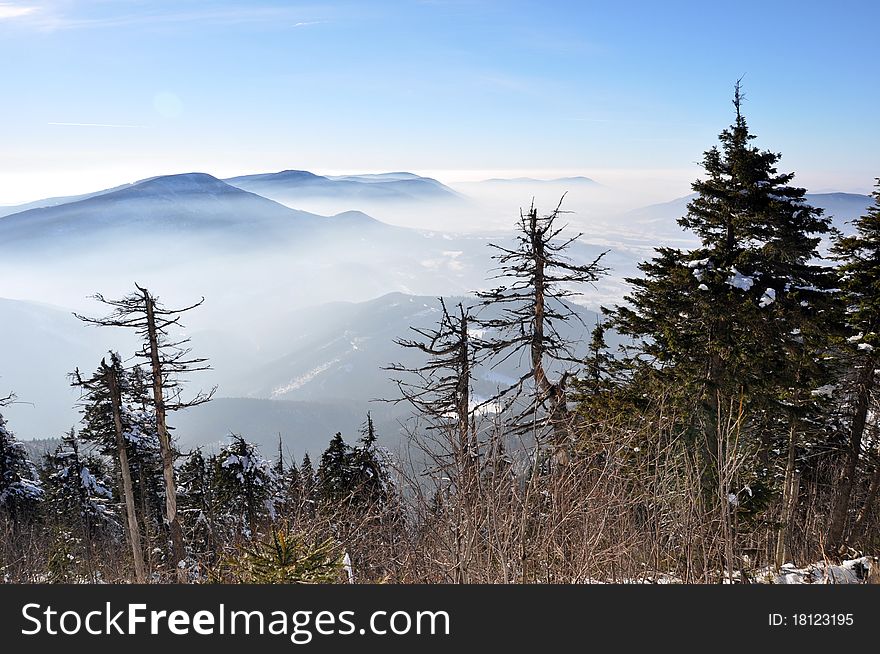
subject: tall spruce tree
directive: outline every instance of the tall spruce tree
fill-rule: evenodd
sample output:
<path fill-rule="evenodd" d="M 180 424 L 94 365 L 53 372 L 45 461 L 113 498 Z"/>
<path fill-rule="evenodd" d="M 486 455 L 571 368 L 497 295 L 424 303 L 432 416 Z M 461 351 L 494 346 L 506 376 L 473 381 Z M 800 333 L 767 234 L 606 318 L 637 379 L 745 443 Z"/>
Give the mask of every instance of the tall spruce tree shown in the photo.
<path fill-rule="evenodd" d="M 846 311 L 847 338 L 842 348 L 845 367 L 840 394 L 844 396 L 848 405 L 848 437 L 831 517 L 828 540 L 835 549 L 847 544 L 846 533 L 847 523 L 852 511 L 852 494 L 859 481 L 859 464 L 863 454 L 869 413 L 877 398 L 878 382 L 876 371 L 879 363 L 878 353 L 880 346 L 880 177 L 873 192 L 874 202 L 865 213 L 854 221 L 855 235 L 839 238 L 831 250 L 839 263 L 840 282 Z M 857 513 L 852 530 L 853 538 L 860 538 L 865 519 L 876 500 L 880 482 L 880 465 L 875 464 L 865 503 Z"/>
<path fill-rule="evenodd" d="M 281 477 L 276 477 L 276 498 L 275 502 L 277 509 L 278 516 L 283 519 L 288 519 L 296 515 L 300 510 L 303 500 L 303 488 L 300 470 L 295 465 L 291 465 L 285 468 Z"/>
<path fill-rule="evenodd" d="M 81 439 L 96 446 L 99 452 L 115 462 L 118 494 L 125 504 L 127 534 L 132 550 L 137 583 L 146 583 L 146 572 L 141 534 L 141 522 L 147 536 L 162 522 L 151 520 L 151 509 L 160 512 L 161 465 L 154 416 L 146 407 L 146 400 L 139 396 L 140 390 L 138 370 L 126 371 L 118 354 L 109 352 L 110 364 L 103 358 L 97 371 L 88 379 L 83 378 L 78 369 L 71 374 L 72 385 L 79 387 L 83 394 L 79 402 L 83 416 L 83 428 L 80 434 Z"/>
<path fill-rule="evenodd" d="M 720 144 L 705 152 L 702 164 L 706 175 L 691 186 L 697 195 L 678 224 L 698 235 L 701 245 L 691 250 L 658 248 L 655 258 L 639 265 L 644 276 L 626 280 L 634 287 L 627 304 L 612 311 L 612 327 L 637 341 L 631 364 L 640 370 L 639 385 L 651 380 L 654 392 L 670 395 L 691 419 L 686 427 L 700 456 L 706 492 L 723 505 L 732 489 L 721 488 L 720 470 L 729 454 L 720 435 L 728 424 L 752 436 L 748 444 L 747 466 L 759 474 L 758 455 L 766 462 L 774 449 L 786 452 L 783 506 L 792 502 L 797 448 L 807 428 L 815 425 L 816 397 L 811 392 L 828 380 L 822 357 L 834 315 L 832 270 L 817 263 L 817 245 L 830 228 L 821 211 L 805 203 L 805 190 L 790 185 L 794 173 L 778 173 L 779 154 L 757 148 L 742 111 L 743 96 L 738 82 L 733 101 L 736 112 L 734 123 L 720 134 Z"/>
<path fill-rule="evenodd" d="M 584 368 L 577 381 L 577 387 L 580 395 L 594 397 L 612 388 L 616 384 L 618 373 L 618 363 L 615 358 L 610 352 L 606 339 L 607 328 L 600 317 L 592 331 L 588 354 L 584 362 Z"/>

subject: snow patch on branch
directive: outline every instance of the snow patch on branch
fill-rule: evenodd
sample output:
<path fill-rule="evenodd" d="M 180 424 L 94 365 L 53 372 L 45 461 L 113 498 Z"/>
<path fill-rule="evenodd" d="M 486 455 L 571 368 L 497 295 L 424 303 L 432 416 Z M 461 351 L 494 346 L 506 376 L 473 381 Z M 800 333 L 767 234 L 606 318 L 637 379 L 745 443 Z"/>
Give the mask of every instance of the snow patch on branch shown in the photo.
<path fill-rule="evenodd" d="M 731 268 L 731 274 L 726 281 L 726 283 L 735 288 L 745 291 L 749 291 L 755 282 L 754 278 L 742 274 L 735 268 Z"/>
<path fill-rule="evenodd" d="M 766 307 L 775 302 L 776 298 L 776 293 L 775 289 L 771 288 L 767 288 L 761 298 L 759 302 L 759 306 Z"/>

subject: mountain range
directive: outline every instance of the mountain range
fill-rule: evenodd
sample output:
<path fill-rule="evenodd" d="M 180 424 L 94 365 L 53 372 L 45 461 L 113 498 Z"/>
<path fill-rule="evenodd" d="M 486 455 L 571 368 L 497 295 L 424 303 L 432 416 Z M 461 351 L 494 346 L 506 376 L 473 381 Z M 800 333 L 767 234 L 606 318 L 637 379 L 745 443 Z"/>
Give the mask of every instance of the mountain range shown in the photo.
<path fill-rule="evenodd" d="M 460 200 L 461 196 L 450 188 L 433 179 L 405 172 L 339 176 L 323 176 L 300 170 L 286 170 L 281 172 L 234 177 L 224 180 L 231 185 L 293 206 L 306 199 L 349 201 L 355 203 L 374 202 L 453 201 Z"/>
<path fill-rule="evenodd" d="M 361 212 L 347 212 L 338 216 L 326 217 L 292 209 L 257 194 L 242 190 L 204 173 L 192 173 L 158 177 L 68 201 L 58 201 L 50 205 L 32 208 L 0 218 L 0 241 L 6 246 L 38 245 L 52 249 L 70 246 L 72 240 L 77 247 L 93 247 L 122 238 L 164 240 L 186 238 L 219 246 L 234 239 L 237 248 L 256 239 L 265 242 L 297 242 L 334 233 L 341 224 L 350 235 L 352 229 L 377 228 L 380 224 Z"/>
<path fill-rule="evenodd" d="M 393 396 L 395 388 L 383 366 L 399 361 L 409 365 L 419 362 L 393 343 L 413 326 L 431 327 L 437 317 L 437 296 L 473 304 L 472 293 L 493 283 L 490 243 L 512 246 L 512 231 L 485 233 L 473 229 L 479 223 L 468 198 L 432 179 L 408 173 L 323 176 L 300 170 L 222 179 L 202 173 L 161 176 L 84 195 L 48 199 L 0 210 L 0 296 L 18 299 L 0 299 L 0 397 L 15 389 L 21 403 L 3 409 L 14 431 L 26 438 L 59 435 L 77 421 L 76 396 L 65 375 L 76 367 L 89 372 L 111 347 L 127 354 L 136 348 L 130 333 L 85 327 L 70 311 L 99 316 L 105 308 L 86 298 L 97 290 L 112 298 L 132 290 L 134 281 L 145 284 L 171 304 L 186 305 L 204 295 L 207 302 L 184 321 L 196 354 L 211 359 L 214 369 L 191 382 L 194 387 L 220 386 L 217 400 L 174 417 L 182 447 L 218 442 L 234 431 L 273 448 L 280 433 L 291 452 L 316 451 L 336 429 L 353 435 L 369 409 L 389 443 L 399 440 L 405 408 L 369 400 Z M 625 281 L 659 244 L 686 247 L 693 241 L 674 221 L 685 213 L 690 196 L 622 213 L 574 218 L 572 232 L 581 227 L 586 233 L 571 246 L 573 260 L 586 263 L 604 251 L 610 272 L 581 301 L 592 307 L 619 302 L 626 291 Z M 841 193 L 808 194 L 808 202 L 824 209 L 842 231 L 871 204 L 870 196 Z M 385 223 L 360 210 L 371 205 L 400 217 L 425 212 L 425 223 L 454 214 L 473 228 L 466 234 L 444 228 L 408 228 Z M 482 184 L 510 189 L 607 189 L 585 177 L 556 180 L 491 180 Z M 480 369 L 475 390 L 484 397 L 517 373 L 516 361 L 496 369 Z M 571 326 L 571 337 L 581 341 L 597 317 L 591 310 L 575 306 L 585 324 Z M 310 201 L 347 209 L 323 215 L 301 208 Z"/>

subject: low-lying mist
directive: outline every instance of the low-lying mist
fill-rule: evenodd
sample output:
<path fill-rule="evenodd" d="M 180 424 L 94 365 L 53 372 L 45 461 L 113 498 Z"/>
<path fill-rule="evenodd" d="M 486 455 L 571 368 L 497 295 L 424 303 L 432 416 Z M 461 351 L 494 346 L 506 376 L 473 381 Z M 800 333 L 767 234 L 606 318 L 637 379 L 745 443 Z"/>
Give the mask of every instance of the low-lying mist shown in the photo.
<path fill-rule="evenodd" d="M 152 181 L 73 203 L 0 217 L 0 375 L 0 397 L 13 390 L 21 401 L 3 411 L 20 438 L 58 436 L 77 422 L 76 395 L 65 376 L 76 367 L 91 372 L 110 348 L 130 357 L 138 345 L 126 330 L 99 329 L 80 323 L 71 312 L 99 317 L 107 308 L 89 297 L 97 292 L 114 299 L 133 291 L 135 282 L 146 287 L 169 307 L 187 306 L 205 297 L 204 304 L 184 317 L 181 335 L 191 337 L 194 354 L 209 358 L 214 369 L 193 377 L 192 389 L 218 386 L 218 398 L 245 398 L 205 406 L 180 419 L 182 443 L 222 439 L 226 431 L 253 429 L 255 440 L 277 438 L 278 432 L 323 443 L 327 426 L 336 419 L 340 428 L 355 429 L 361 415 L 372 407 L 384 428 L 396 434 L 399 414 L 383 412 L 368 400 L 389 394 L 388 374 L 380 368 L 400 356 L 393 339 L 406 336 L 410 326 L 430 327 L 437 297 L 466 296 L 495 285 L 491 243 L 511 248 L 519 212 L 533 201 L 541 213 L 552 211 L 565 193 L 563 221 L 570 236 L 583 233 L 568 252 L 576 263 L 587 263 L 603 253 L 609 273 L 573 300 L 589 311 L 621 302 L 628 289 L 624 279 L 636 275 L 638 262 L 648 259 L 657 245 L 688 246 L 693 240 L 675 222 L 686 210 L 686 198 L 625 211 L 632 203 L 615 190 L 582 178 L 555 181 L 499 180 L 458 185 L 437 199 L 299 195 L 289 208 L 206 175 L 193 174 Z M 868 204 L 868 197 L 834 193 L 809 200 L 827 208 L 841 229 Z M 595 323 L 595 313 L 585 312 L 585 323 Z M 269 411 L 263 402 L 283 402 Z M 573 337 L 587 339 L 586 327 Z M 516 371 L 495 371 L 503 377 Z"/>

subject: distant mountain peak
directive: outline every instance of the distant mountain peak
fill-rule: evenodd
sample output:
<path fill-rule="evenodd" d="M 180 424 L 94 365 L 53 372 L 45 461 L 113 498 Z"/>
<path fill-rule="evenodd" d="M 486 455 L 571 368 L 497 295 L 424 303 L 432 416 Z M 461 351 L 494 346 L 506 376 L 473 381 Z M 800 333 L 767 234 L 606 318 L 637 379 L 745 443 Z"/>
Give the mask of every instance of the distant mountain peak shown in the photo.
<path fill-rule="evenodd" d="M 288 204 L 311 200 L 343 202 L 349 206 L 359 206 L 354 203 L 367 202 L 445 200 L 461 200 L 459 194 L 436 180 L 406 172 L 399 172 L 322 176 L 306 171 L 287 170 L 279 172 L 248 175 L 229 178 L 224 181 L 235 187 L 256 193 L 277 201 Z M 344 205 L 337 208 L 348 208 Z"/>
<path fill-rule="evenodd" d="M 371 216 L 363 212 L 355 210 L 349 210 L 331 216 L 332 219 L 349 222 L 371 223 L 381 224 L 380 222 Z"/>
<path fill-rule="evenodd" d="M 172 193 L 183 192 L 240 192 L 236 188 L 207 173 L 193 172 L 159 176 L 142 180 L 120 190 L 144 192 L 150 190 L 159 190 Z"/>
<path fill-rule="evenodd" d="M 243 176 L 240 178 L 245 178 L 259 180 L 274 180 L 301 181 L 323 180 L 327 178 L 305 170 L 291 169 L 287 169 L 280 171 L 261 174 Z"/>

